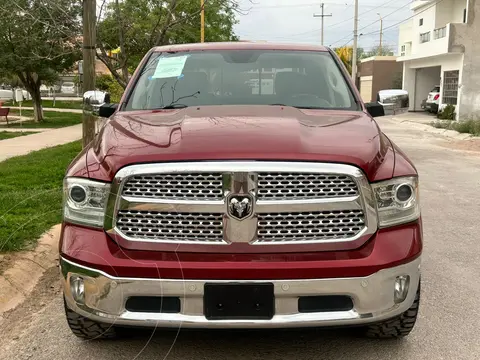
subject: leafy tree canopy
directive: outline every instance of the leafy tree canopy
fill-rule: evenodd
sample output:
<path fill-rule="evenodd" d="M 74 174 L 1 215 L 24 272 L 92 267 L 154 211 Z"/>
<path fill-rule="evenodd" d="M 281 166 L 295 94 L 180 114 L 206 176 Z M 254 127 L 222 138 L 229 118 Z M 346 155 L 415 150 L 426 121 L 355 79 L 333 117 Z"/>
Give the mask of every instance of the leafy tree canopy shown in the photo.
<path fill-rule="evenodd" d="M 155 0 L 116 0 L 108 3 L 104 2 L 97 33 L 97 56 L 107 66 L 121 86 L 125 87 L 128 81 L 128 77 L 151 47 L 169 44 L 188 43 L 198 42 L 200 38 L 200 1 L 165 0 L 161 1 Z M 235 0 L 205 0 L 205 41 L 211 42 L 237 40 L 232 27 L 237 23 L 236 15 L 242 11 Z M 112 54 L 110 50 L 115 50 L 116 54 Z"/>
<path fill-rule="evenodd" d="M 79 59 L 80 52 L 77 43 L 78 36 L 81 32 L 81 2 L 74 0 L 51 0 L 47 2 L 38 0 L 3 0 L 0 4 L 0 76 L 17 77 L 31 95 L 34 105 L 35 120 L 39 121 L 43 119 L 40 97 L 40 84 L 45 83 L 51 83 L 59 74 L 72 67 L 75 61 Z"/>

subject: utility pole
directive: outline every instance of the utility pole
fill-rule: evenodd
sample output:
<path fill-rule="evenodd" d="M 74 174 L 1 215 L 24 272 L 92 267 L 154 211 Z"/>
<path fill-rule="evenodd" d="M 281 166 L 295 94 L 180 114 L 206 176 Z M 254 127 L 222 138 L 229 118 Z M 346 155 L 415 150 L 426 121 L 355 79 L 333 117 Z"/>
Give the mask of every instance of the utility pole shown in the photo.
<path fill-rule="evenodd" d="M 87 91 L 94 90 L 95 84 L 95 70 L 96 40 L 96 0 L 83 0 L 83 94 Z M 86 108 L 84 104 L 84 107 L 82 120 L 83 126 L 83 147 L 87 146 L 95 137 L 95 117 L 92 113 L 91 109 Z"/>
<path fill-rule="evenodd" d="M 200 0 L 201 10 L 201 43 L 203 43 L 205 39 L 205 35 L 204 31 L 205 27 L 205 13 L 204 8 L 205 4 L 205 0 Z"/>
<path fill-rule="evenodd" d="M 376 13 L 379 15 L 380 19 L 380 39 L 379 43 L 378 56 L 381 56 L 382 54 L 382 45 L 383 27 L 383 19 L 380 13 Z"/>
<path fill-rule="evenodd" d="M 354 82 L 355 85 L 356 83 L 357 69 L 357 58 L 358 36 L 358 0 L 355 0 L 354 11 L 354 35 L 353 46 L 352 67 L 352 78 Z"/>
<path fill-rule="evenodd" d="M 315 14 L 312 16 L 316 17 L 320 17 L 321 19 L 321 44 L 323 47 L 324 43 L 324 18 L 326 17 L 330 17 L 333 15 L 331 14 L 324 14 L 324 3 L 321 3 L 320 8 L 321 6 L 321 14 Z"/>

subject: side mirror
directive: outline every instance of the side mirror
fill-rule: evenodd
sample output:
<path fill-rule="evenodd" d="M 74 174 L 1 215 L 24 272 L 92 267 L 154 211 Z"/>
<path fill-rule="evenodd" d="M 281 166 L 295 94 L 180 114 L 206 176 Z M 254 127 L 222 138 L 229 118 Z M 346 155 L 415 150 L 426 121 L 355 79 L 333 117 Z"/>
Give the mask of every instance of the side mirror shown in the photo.
<path fill-rule="evenodd" d="M 104 104 L 99 107 L 98 114 L 101 117 L 106 118 L 110 118 L 115 112 L 118 106 L 118 104 Z"/>
<path fill-rule="evenodd" d="M 403 90 L 398 90 L 393 89 L 389 90 L 381 90 L 377 95 L 377 102 L 383 106 L 384 108 L 385 115 L 396 115 L 407 112 L 409 108 L 409 95 L 407 91 Z"/>
<path fill-rule="evenodd" d="M 366 103 L 365 105 L 368 112 L 373 118 L 378 117 L 385 116 L 385 110 L 383 105 L 377 102 L 369 102 L 371 103 Z"/>

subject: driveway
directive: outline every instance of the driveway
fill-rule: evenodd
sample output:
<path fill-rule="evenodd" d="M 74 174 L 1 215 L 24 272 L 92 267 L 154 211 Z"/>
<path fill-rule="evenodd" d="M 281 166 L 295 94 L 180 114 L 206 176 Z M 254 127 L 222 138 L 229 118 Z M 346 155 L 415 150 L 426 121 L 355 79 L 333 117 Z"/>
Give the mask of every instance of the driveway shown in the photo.
<path fill-rule="evenodd" d="M 4 359 L 103 359 L 107 360 L 158 359 L 332 359 L 358 360 L 383 359 L 453 359 L 480 359 L 480 261 L 479 220 L 480 153 L 478 144 L 470 143 L 469 148 L 476 148 L 477 152 L 469 152 L 455 149 L 468 147 L 463 143 L 411 128 L 407 124 L 385 119 L 379 119 L 379 124 L 390 137 L 402 147 L 417 165 L 421 179 L 421 199 L 424 219 L 425 249 L 422 266 L 423 275 L 421 311 L 416 328 L 408 338 L 398 341 L 382 341 L 357 338 L 348 330 L 253 331 L 249 332 L 207 331 L 153 331 L 137 332 L 135 337 L 115 342 L 82 342 L 71 334 L 64 319 L 57 269 L 51 269 L 27 302 L 0 323 L 0 353 Z"/>

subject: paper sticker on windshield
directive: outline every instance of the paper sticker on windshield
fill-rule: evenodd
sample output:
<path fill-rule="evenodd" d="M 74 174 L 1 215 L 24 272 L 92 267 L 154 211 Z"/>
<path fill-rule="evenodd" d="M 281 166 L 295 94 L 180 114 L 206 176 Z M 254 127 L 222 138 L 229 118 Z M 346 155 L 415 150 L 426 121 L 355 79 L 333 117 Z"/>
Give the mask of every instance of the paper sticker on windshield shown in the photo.
<path fill-rule="evenodd" d="M 154 75 L 151 77 L 154 79 L 175 77 L 179 77 L 182 74 L 188 55 L 183 56 L 169 57 L 159 58 L 157 66 Z"/>

